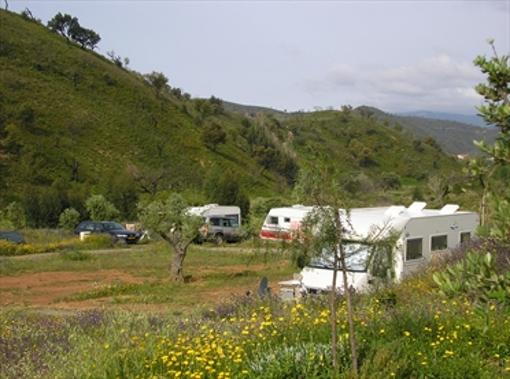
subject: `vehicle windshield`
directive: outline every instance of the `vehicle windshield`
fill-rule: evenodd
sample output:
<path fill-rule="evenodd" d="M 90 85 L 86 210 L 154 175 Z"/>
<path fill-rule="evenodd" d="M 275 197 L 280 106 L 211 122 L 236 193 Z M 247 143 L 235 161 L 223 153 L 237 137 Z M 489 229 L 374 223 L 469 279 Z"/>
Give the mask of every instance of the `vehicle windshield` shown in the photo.
<path fill-rule="evenodd" d="M 344 243 L 343 245 L 346 257 L 346 266 L 348 271 L 359 272 L 367 272 L 367 267 L 370 249 L 369 245 L 358 243 Z M 334 258 L 332 252 L 325 249 L 320 256 L 312 259 L 309 266 L 319 268 L 334 269 Z M 341 266 L 339 262 L 339 269 Z"/>
<path fill-rule="evenodd" d="M 121 230 L 125 228 L 120 224 L 115 222 L 114 222 L 107 222 L 103 223 L 104 230 Z"/>

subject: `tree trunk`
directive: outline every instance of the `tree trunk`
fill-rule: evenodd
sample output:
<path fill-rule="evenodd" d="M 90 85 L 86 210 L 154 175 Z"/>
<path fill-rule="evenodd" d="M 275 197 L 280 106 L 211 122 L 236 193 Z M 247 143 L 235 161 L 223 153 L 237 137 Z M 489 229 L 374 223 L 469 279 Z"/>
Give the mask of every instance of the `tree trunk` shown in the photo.
<path fill-rule="evenodd" d="M 355 335 L 354 320 L 353 314 L 352 299 L 351 293 L 348 282 L 347 273 L 345 251 L 342 242 L 343 242 L 342 235 L 342 226 L 341 222 L 338 222 L 337 227 L 337 232 L 339 244 L 340 256 L 340 262 L 342 271 L 344 295 L 346 299 L 347 307 L 347 313 L 349 328 L 349 336 L 351 351 L 351 358 L 352 372 L 355 378 L 358 376 L 357 351 L 357 347 Z"/>
<path fill-rule="evenodd" d="M 333 372 L 332 377 L 333 379 L 337 377 L 338 373 L 337 348 L 337 312 L 336 314 L 337 302 L 336 289 L 337 279 L 338 257 L 336 250 L 334 253 L 334 266 L 332 284 L 332 289 L 330 295 L 330 309 L 331 315 L 330 319 L 331 325 L 331 338 L 332 360 Z"/>
<path fill-rule="evenodd" d="M 485 188 L 482 195 L 482 197 L 480 207 L 480 225 L 483 226 L 484 226 L 486 222 L 485 218 L 486 208 L 486 193 Z"/>
<path fill-rule="evenodd" d="M 184 282 L 183 268 L 183 264 L 186 254 L 186 250 L 174 245 L 173 247 L 174 251 L 170 268 L 170 273 L 172 281 L 180 282 Z"/>

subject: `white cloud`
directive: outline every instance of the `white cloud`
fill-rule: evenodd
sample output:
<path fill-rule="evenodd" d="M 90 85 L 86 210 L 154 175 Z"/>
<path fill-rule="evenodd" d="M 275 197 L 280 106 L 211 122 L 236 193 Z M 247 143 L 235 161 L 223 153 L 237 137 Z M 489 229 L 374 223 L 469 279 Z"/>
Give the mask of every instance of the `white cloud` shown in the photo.
<path fill-rule="evenodd" d="M 347 96 L 355 102 L 371 105 L 376 105 L 388 110 L 425 109 L 460 111 L 468 111 L 480 102 L 480 98 L 473 89 L 475 85 L 483 80 L 483 76 L 472 63 L 457 61 L 451 57 L 443 54 L 423 60 L 414 64 L 406 66 L 379 68 L 356 67 L 343 64 L 334 67 L 321 78 L 306 81 L 304 85 L 306 91 L 315 96 L 319 97 L 337 94 L 343 99 Z"/>

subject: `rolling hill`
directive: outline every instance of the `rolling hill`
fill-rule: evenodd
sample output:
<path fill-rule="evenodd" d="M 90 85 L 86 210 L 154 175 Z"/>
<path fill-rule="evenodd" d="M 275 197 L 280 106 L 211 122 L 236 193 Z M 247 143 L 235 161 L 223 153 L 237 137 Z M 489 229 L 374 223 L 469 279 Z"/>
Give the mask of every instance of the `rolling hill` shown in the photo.
<path fill-rule="evenodd" d="M 473 125 L 474 126 L 485 127 L 489 126 L 485 122 L 482 117 L 474 114 L 471 115 L 443 112 L 425 111 L 415 111 L 399 113 L 396 115 L 407 117 L 417 117 L 438 120 L 454 121 L 460 123 Z"/>
<path fill-rule="evenodd" d="M 216 99 L 192 99 L 177 88 L 167 87 L 160 91 L 149 83 L 143 75 L 116 64 L 95 52 L 83 49 L 37 23 L 10 12 L 0 11 L 0 156 L 0 208 L 14 200 L 21 201 L 33 225 L 54 224 L 63 208 L 72 206 L 83 212 L 83 202 L 92 193 L 102 193 L 115 203 L 125 217 L 133 217 L 137 200 L 145 196 L 151 197 L 177 190 L 184 193 L 192 203 L 211 201 L 205 188 L 222 178 L 224 182 L 236 182 L 250 198 L 261 196 L 289 196 L 300 165 L 312 164 L 319 158 L 341 169 L 346 186 L 361 199 L 368 183 L 374 192 L 380 190 L 392 180 L 415 186 L 440 173 L 458 171 L 458 163 L 443 153 L 433 144 L 416 141 L 383 120 L 355 111 L 328 111 L 308 113 L 287 113 L 255 107 L 244 108 Z M 225 137 L 213 145 L 214 134 L 219 130 Z"/>

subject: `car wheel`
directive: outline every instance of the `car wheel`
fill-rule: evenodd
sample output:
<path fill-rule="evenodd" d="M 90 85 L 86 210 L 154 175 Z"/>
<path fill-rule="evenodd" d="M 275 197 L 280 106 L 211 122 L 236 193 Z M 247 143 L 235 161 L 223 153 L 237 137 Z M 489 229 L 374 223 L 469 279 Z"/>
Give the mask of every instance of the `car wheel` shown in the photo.
<path fill-rule="evenodd" d="M 224 238 L 222 234 L 216 234 L 214 240 L 214 241 L 216 245 L 220 245 L 223 244 L 224 240 Z"/>

